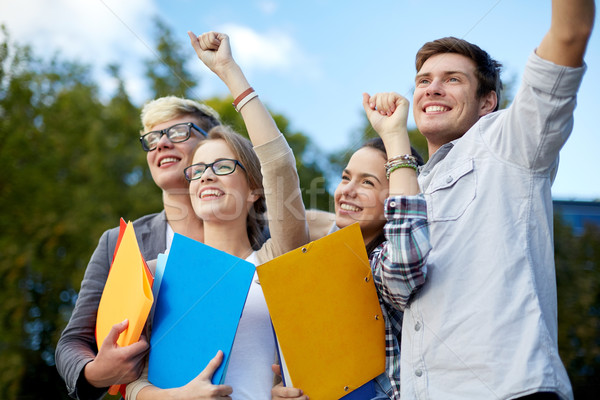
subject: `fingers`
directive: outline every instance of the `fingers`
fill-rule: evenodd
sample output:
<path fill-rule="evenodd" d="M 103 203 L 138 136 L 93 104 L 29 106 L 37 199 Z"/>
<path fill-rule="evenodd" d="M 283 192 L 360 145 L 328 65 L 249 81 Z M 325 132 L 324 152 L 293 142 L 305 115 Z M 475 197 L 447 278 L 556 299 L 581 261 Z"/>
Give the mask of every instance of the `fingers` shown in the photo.
<path fill-rule="evenodd" d="M 219 350 L 214 358 L 209 362 L 205 368 L 199 375 L 201 378 L 206 380 L 211 381 L 214 373 L 222 363 L 224 356 L 223 351 Z"/>
<path fill-rule="evenodd" d="M 117 341 L 121 333 L 125 331 L 128 327 L 128 319 L 125 320 L 112 326 L 111 329 L 106 337 L 103 342 L 103 346 L 106 345 L 115 346 L 117 345 Z"/>
<path fill-rule="evenodd" d="M 390 116 L 394 113 L 399 106 L 407 106 L 409 102 L 405 98 L 397 93 L 393 92 L 389 92 L 385 93 L 378 93 L 372 96 L 370 96 L 366 93 L 363 94 L 363 106 L 367 100 L 370 110 L 377 110 L 381 115 Z"/>
<path fill-rule="evenodd" d="M 277 385 L 272 388 L 271 394 L 272 396 L 272 400 L 281 399 L 289 399 L 304 400 L 308 400 L 308 396 L 305 395 L 301 389 L 290 387 L 285 387 L 281 385 Z"/>
<path fill-rule="evenodd" d="M 274 374 L 280 377 L 281 377 L 281 369 L 280 365 L 276 364 L 272 364 L 272 370 Z"/>

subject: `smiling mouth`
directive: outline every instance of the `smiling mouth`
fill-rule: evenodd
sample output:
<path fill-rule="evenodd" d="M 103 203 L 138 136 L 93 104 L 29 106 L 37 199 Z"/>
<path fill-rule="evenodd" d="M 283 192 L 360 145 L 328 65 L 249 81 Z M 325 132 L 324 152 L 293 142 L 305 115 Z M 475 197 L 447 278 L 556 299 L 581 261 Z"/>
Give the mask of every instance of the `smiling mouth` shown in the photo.
<path fill-rule="evenodd" d="M 176 163 L 180 161 L 180 159 L 173 157 L 166 157 L 159 162 L 159 167 L 164 166 L 162 165 Z"/>
<path fill-rule="evenodd" d="M 437 105 L 433 106 L 429 106 L 425 108 L 425 112 L 428 113 L 432 113 L 449 111 L 450 109 L 451 108 L 444 106 Z"/>
<path fill-rule="evenodd" d="M 200 195 L 200 199 L 216 198 L 223 196 L 224 193 L 220 191 L 216 190 L 204 190 Z"/>
<path fill-rule="evenodd" d="M 362 211 L 362 208 L 349 204 L 345 203 L 341 203 L 343 204 L 340 204 L 340 209 L 344 211 L 353 212 L 358 212 Z"/>

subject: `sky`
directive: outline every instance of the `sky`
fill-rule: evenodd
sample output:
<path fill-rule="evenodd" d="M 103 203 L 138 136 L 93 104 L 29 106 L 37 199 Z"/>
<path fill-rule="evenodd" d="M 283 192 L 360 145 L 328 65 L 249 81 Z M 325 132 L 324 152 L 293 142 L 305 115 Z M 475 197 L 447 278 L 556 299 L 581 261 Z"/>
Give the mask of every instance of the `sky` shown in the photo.
<path fill-rule="evenodd" d="M 190 0 L 0 0 L 0 23 L 6 26 L 13 41 L 31 46 L 37 55 L 49 57 L 57 52 L 64 58 L 76 60 L 91 65 L 106 94 L 115 89 L 115 83 L 105 72 L 109 63 L 120 63 L 130 97 L 138 106 L 148 100 L 149 93 L 143 78 L 143 60 L 156 57 L 153 47 L 154 19 L 157 15 L 169 26 L 175 37 L 189 53 L 191 69 L 200 81 L 192 96 L 200 99 L 228 94 L 226 86 L 198 60 L 190 45 L 186 32 L 190 30 L 197 34 L 215 30 L 230 35 L 233 54 L 253 86 L 270 109 L 287 117 L 292 129 L 307 134 L 321 151 L 330 152 L 348 147 L 363 124 L 362 93 L 396 91 L 411 100 L 414 86 L 414 56 L 423 43 L 445 36 L 455 36 L 476 43 L 504 65 L 502 78 L 518 87 L 526 60 L 548 30 L 550 19 L 550 0 L 456 0 L 451 2 L 440 0 L 354 1 L 313 0 L 293 1 L 258 0 L 212 1 Z M 587 71 L 579 92 L 573 134 L 561 152 L 560 168 L 553 187 L 553 198 L 572 200 L 600 200 L 600 168 L 597 162 L 600 140 L 594 97 L 600 87 L 600 24 L 596 15 L 596 29 L 591 38 L 586 55 Z M 415 127 L 411 116 L 408 127 Z"/>

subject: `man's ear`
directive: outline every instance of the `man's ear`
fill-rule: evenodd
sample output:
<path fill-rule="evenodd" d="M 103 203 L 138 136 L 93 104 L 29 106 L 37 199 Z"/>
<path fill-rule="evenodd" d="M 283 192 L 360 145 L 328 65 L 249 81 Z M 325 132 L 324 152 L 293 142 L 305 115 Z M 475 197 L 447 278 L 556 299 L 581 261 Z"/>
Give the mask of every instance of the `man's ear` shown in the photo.
<path fill-rule="evenodd" d="M 480 102 L 479 117 L 486 115 L 494 111 L 496 107 L 498 99 L 497 100 L 497 95 L 495 91 L 491 91 L 480 98 Z"/>

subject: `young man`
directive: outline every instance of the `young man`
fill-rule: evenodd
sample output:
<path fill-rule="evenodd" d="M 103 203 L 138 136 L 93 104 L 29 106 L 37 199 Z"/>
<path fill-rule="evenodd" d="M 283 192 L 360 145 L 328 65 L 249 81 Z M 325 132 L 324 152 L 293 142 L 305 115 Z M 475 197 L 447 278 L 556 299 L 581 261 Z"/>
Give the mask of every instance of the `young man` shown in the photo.
<path fill-rule="evenodd" d="M 162 189 L 164 210 L 159 213 L 145 216 L 133 222 L 137 238 L 142 254 L 146 260 L 156 259 L 158 253 L 164 252 L 169 246 L 175 232 L 202 241 L 203 237 L 202 221 L 196 217 L 191 205 L 188 189 L 183 170 L 192 163 L 193 154 L 197 145 L 211 128 L 220 124 L 216 112 L 203 104 L 190 100 L 169 96 L 149 102 L 142 111 L 142 123 L 145 131 L 141 136 L 142 147 L 147 153 L 147 160 L 154 182 Z M 67 326 L 63 332 L 56 347 L 56 367 L 66 383 L 69 394 L 78 399 L 100 399 L 112 384 L 128 383 L 138 378 L 149 345 L 145 339 L 126 347 L 119 347 L 116 343 L 120 333 L 128 327 L 126 322 L 115 325 L 98 351 L 95 336 L 96 314 L 112 260 L 119 229 L 115 228 L 104 232 L 87 267 L 73 313 Z"/>
<path fill-rule="evenodd" d="M 428 140 L 430 159 L 420 172 L 419 182 L 427 200 L 432 250 L 427 261 L 428 281 L 405 311 L 402 333 L 401 366 L 401 398 L 406 399 L 458 399 L 573 398 L 572 389 L 565 369 L 559 357 L 557 341 L 557 306 L 553 246 L 551 185 L 557 168 L 559 151 L 571 132 L 577 91 L 584 72 L 583 58 L 593 24 L 595 8 L 593 0 L 553 0 L 551 29 L 528 60 L 522 85 L 509 109 L 497 112 L 500 65 L 478 47 L 459 39 L 446 38 L 425 44 L 417 54 L 417 73 L 413 104 L 416 125 Z"/>

